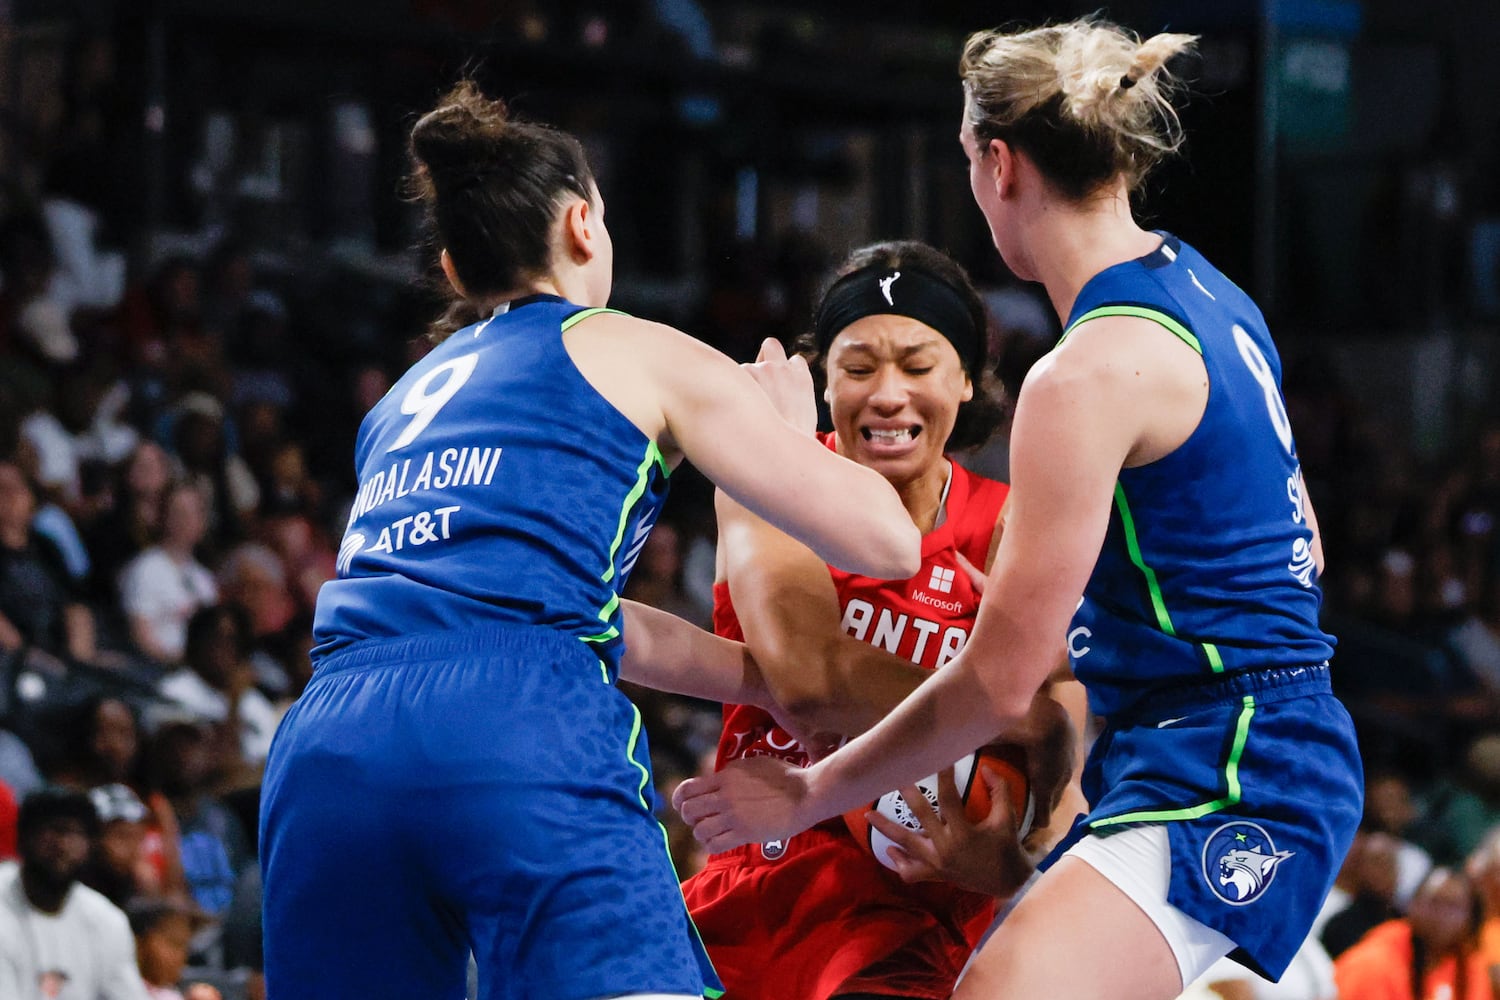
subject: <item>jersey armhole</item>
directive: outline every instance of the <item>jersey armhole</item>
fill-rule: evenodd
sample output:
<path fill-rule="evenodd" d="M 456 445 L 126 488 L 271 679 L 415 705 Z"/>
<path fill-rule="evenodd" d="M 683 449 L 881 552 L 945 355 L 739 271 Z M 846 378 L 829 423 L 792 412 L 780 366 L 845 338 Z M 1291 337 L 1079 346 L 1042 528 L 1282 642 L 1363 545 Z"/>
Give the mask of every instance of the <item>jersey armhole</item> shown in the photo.
<path fill-rule="evenodd" d="M 1128 304 L 1116 304 L 1101 306 L 1088 311 L 1068 326 L 1059 340 L 1059 345 L 1080 326 L 1093 319 L 1118 316 L 1144 319 L 1156 323 L 1171 332 L 1202 357 L 1203 353 L 1201 342 L 1183 322 L 1168 313 L 1148 306 Z"/>

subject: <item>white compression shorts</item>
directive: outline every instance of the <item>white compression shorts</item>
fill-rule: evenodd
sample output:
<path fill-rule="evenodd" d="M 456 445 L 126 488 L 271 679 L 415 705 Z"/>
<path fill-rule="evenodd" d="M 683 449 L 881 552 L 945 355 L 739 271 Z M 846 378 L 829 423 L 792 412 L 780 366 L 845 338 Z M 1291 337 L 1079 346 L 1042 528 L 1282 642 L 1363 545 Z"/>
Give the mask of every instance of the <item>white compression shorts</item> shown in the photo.
<path fill-rule="evenodd" d="M 1107 837 L 1087 836 L 1065 853 L 1087 863 L 1123 892 L 1150 918 L 1166 940 L 1177 962 L 1183 984 L 1191 983 L 1236 946 L 1228 937 L 1185 914 L 1167 901 L 1170 858 L 1169 841 L 1165 827 L 1154 824 L 1130 828 Z M 1034 874 L 1004 906 L 981 940 L 978 951 L 1043 874 Z"/>
<path fill-rule="evenodd" d="M 1166 827 L 1160 823 L 1133 827 L 1106 837 L 1086 836 L 1065 853 L 1090 865 L 1123 892 L 1145 912 L 1165 938 L 1177 961 L 1184 985 L 1191 983 L 1216 962 L 1237 947 L 1230 938 L 1189 916 L 1167 901 L 1170 872 L 1170 845 Z"/>

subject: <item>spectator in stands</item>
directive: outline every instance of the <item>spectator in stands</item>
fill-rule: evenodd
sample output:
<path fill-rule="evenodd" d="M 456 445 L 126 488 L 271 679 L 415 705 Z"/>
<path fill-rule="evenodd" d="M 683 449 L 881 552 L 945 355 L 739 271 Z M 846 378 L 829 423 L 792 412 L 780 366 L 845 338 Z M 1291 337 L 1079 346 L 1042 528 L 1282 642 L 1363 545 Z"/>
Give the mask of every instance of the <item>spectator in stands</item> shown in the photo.
<path fill-rule="evenodd" d="M 22 804 L 19 822 L 20 864 L 0 864 L 0 996 L 19 998 L 68 996 L 99 1000 L 145 1000 L 147 995 L 137 967 L 134 944 L 126 916 L 103 896 L 78 882 L 100 824 L 89 797 L 79 792 L 46 787 L 30 794 Z"/>
<path fill-rule="evenodd" d="M 297 613 L 297 603 L 290 590 L 285 567 L 279 555 L 265 543 L 248 541 L 230 551 L 218 569 L 217 581 L 222 601 L 240 606 L 249 615 L 251 631 L 256 640 L 262 640 L 283 631 Z"/>
<path fill-rule="evenodd" d="M 145 899 L 135 901 L 126 908 L 131 929 L 135 937 L 138 966 L 151 1000 L 222 1000 L 220 991 L 202 982 L 189 985 L 185 992 L 181 989 L 194 935 L 208 923 L 209 919 L 195 907 L 178 901 Z"/>
<path fill-rule="evenodd" d="M 1433 866 L 1430 854 L 1409 840 L 1410 831 L 1420 814 L 1412 790 L 1412 779 L 1399 772 L 1369 765 L 1366 775 L 1365 827 L 1389 834 L 1398 840 L 1396 885 L 1393 900 L 1398 910 L 1404 912 L 1417 889 Z"/>
<path fill-rule="evenodd" d="M 321 487 L 308 471 L 304 446 L 299 441 L 281 441 L 270 453 L 266 467 L 264 481 L 268 509 L 294 511 L 315 519 L 320 515 L 323 504 Z"/>
<path fill-rule="evenodd" d="M 199 609 L 188 622 L 185 658 L 187 666 L 167 676 L 160 685 L 160 695 L 202 721 L 219 728 L 236 763 L 243 761 L 258 766 L 265 761 L 279 717 L 278 711 L 255 686 L 255 672 L 250 662 L 250 628 L 246 614 L 235 605 L 221 604 Z"/>
<path fill-rule="evenodd" d="M 88 794 L 99 817 L 100 829 L 89 861 L 80 876 L 80 881 L 99 892 L 122 909 L 133 898 L 140 895 L 156 895 L 160 887 L 145 850 L 149 812 L 136 794 L 127 784 L 113 784 L 94 787 Z"/>
<path fill-rule="evenodd" d="M 1494 995 L 1488 969 L 1478 947 L 1483 913 L 1481 900 L 1473 882 L 1462 873 L 1446 868 L 1434 868 L 1413 898 L 1407 917 L 1386 922 L 1371 930 L 1361 941 L 1335 960 L 1335 975 L 1341 1000 L 1383 1000 L 1397 998 L 1416 1000 L 1493 1000 Z"/>
<path fill-rule="evenodd" d="M 229 553 L 219 568 L 218 581 L 222 603 L 238 606 L 245 613 L 249 629 L 250 661 L 254 669 L 254 682 L 269 698 L 278 699 L 287 695 L 293 686 L 287 655 L 291 653 L 288 631 L 302 614 L 288 583 L 285 567 L 276 552 L 262 542 L 247 542 L 238 546 Z"/>
<path fill-rule="evenodd" d="M 1500 715 L 1500 573 L 1491 573 L 1482 585 L 1473 612 L 1457 625 L 1449 635 L 1449 641 L 1471 676 L 1489 710 L 1483 717 L 1494 718 Z"/>
<path fill-rule="evenodd" d="M 168 489 L 163 498 L 160 540 L 123 567 L 120 579 L 121 601 L 128 619 L 131 638 L 140 651 L 160 664 L 173 665 L 181 663 L 185 646 L 187 622 L 195 611 L 218 600 L 217 585 L 211 573 L 196 559 L 195 552 L 207 533 L 207 515 L 204 497 L 196 486 L 181 482 Z"/>
<path fill-rule="evenodd" d="M 1487 966 L 1496 997 L 1500 997 L 1500 826 L 1495 826 L 1469 860 L 1465 870 L 1478 888 L 1484 907 L 1485 918 L 1480 933 L 1479 949 Z"/>
<path fill-rule="evenodd" d="M 215 779 L 214 735 L 207 727 L 188 721 L 165 722 L 154 735 L 148 765 L 152 787 L 167 796 L 179 821 L 179 852 L 191 896 L 204 911 L 215 917 L 230 905 L 237 878 L 252 858 L 249 841 L 237 818 L 211 794 Z"/>
<path fill-rule="evenodd" d="M 94 523 L 85 540 L 94 564 L 94 585 L 92 589 L 96 599 L 116 600 L 120 570 L 160 537 L 163 500 L 174 479 L 172 461 L 165 449 L 147 438 L 136 445 L 119 471 L 112 509 Z"/>
<path fill-rule="evenodd" d="M 264 537 L 280 558 L 286 570 L 291 593 L 301 611 L 310 613 L 314 609 L 318 592 L 322 585 L 336 576 L 336 553 L 325 533 L 302 511 L 291 509 L 267 511 L 264 520 Z"/>
<path fill-rule="evenodd" d="M 1394 902 L 1400 840 L 1380 831 L 1360 830 L 1340 872 L 1335 892 L 1343 896 L 1344 904 L 1330 912 L 1320 931 L 1321 941 L 1329 955 L 1336 958 L 1358 941 L 1372 928 L 1401 915 Z"/>
<path fill-rule="evenodd" d="M 140 735 L 135 712 L 120 698 L 97 696 L 68 706 L 54 730 L 61 738 L 54 763 L 47 769 L 54 782 L 85 791 L 103 785 L 130 782 L 139 757 Z"/>
<path fill-rule="evenodd" d="M 36 303 L 46 302 L 45 296 L 55 270 L 55 259 L 44 221 L 28 213 L 13 213 L 0 228 L 0 273 L 5 278 L 0 292 L 0 344 L 9 348 L 8 353 L 40 365 L 48 364 L 76 349 L 76 345 L 56 340 L 55 333 L 49 336 L 49 329 L 55 325 L 55 306 L 49 303 L 45 315 L 37 315 Z"/>
<path fill-rule="evenodd" d="M 134 711 L 125 702 L 115 697 L 95 696 L 72 707 L 56 728 L 66 736 L 59 762 L 50 770 L 54 782 L 86 792 L 100 786 L 123 785 L 132 788 L 148 810 L 141 850 L 145 865 L 136 874 L 142 890 L 157 895 L 186 897 L 186 888 L 179 851 L 179 827 L 170 800 L 159 791 L 149 791 L 140 783 L 143 737 Z"/>
<path fill-rule="evenodd" d="M 172 358 L 173 351 L 191 354 L 202 353 L 193 348 L 204 340 L 201 319 L 201 277 L 199 267 L 188 257 L 174 256 L 160 262 L 145 288 L 129 289 L 120 314 L 129 364 L 156 375 L 179 368 L 181 362 Z"/>
<path fill-rule="evenodd" d="M 1412 829 L 1411 839 L 1422 846 L 1441 864 L 1460 865 L 1478 848 L 1489 830 L 1500 823 L 1500 732 L 1490 732 L 1471 740 L 1454 754 L 1455 762 L 1430 781 L 1424 791 L 1422 816 Z"/>
<path fill-rule="evenodd" d="M 186 479 L 198 487 L 205 499 L 210 537 L 217 545 L 235 541 L 245 536 L 249 519 L 260 504 L 260 490 L 248 465 L 230 446 L 226 433 L 224 405 L 208 392 L 195 391 L 187 394 L 177 403 L 172 428 L 173 451 L 181 464 Z"/>
<path fill-rule="evenodd" d="M 0 728 L 0 781 L 9 786 L 19 801 L 44 783 L 31 748 L 23 739 L 10 729 Z"/>
<path fill-rule="evenodd" d="M 16 463 L 0 461 L 0 655 L 24 652 L 45 658 L 55 671 L 62 672 L 65 661 L 92 662 L 98 660 L 94 621 L 56 548 L 35 533 L 31 526 L 36 500 L 31 486 Z"/>
<path fill-rule="evenodd" d="M 216 331 L 228 341 L 227 346 L 230 358 L 238 362 L 243 360 L 236 335 L 241 328 L 244 316 L 252 306 L 255 287 L 255 272 L 246 246 L 232 240 L 226 240 L 213 249 L 205 263 L 202 284 L 202 316 L 205 327 Z"/>
<path fill-rule="evenodd" d="M 10 785 L 0 779 L 0 862 L 12 861 L 18 857 L 18 830 L 19 808 L 16 794 Z"/>

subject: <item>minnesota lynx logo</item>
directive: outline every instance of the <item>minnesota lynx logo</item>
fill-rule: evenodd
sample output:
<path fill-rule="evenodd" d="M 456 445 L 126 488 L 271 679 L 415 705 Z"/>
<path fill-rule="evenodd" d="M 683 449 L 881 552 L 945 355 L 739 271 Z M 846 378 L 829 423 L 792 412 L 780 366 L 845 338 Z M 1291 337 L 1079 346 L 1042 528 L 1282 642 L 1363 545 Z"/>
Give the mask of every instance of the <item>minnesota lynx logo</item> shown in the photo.
<path fill-rule="evenodd" d="M 1231 905 L 1245 905 L 1258 899 L 1270 885 L 1281 863 L 1295 854 L 1290 851 L 1277 851 L 1268 833 L 1255 823 L 1236 821 L 1222 825 L 1208 838 L 1203 850 L 1203 874 L 1210 887 L 1219 898 Z"/>

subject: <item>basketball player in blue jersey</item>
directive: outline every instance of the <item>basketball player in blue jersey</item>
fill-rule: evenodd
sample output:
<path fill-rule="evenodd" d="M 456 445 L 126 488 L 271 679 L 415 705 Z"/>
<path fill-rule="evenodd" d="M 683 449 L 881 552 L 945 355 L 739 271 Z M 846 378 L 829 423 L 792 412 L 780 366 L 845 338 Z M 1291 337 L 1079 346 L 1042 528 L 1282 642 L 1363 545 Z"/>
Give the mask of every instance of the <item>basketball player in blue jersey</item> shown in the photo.
<path fill-rule="evenodd" d="M 1180 141 L 1165 61 L 1192 44 L 1190 36 L 1158 35 L 1145 41 L 1093 19 L 1017 33 L 983 32 L 969 38 L 960 64 L 967 101 L 960 134 L 974 194 L 1004 261 L 1019 276 L 1042 283 L 1067 332 L 1029 374 L 1019 395 L 1012 434 L 1010 512 L 966 650 L 868 733 L 807 770 L 766 759 L 742 762 L 680 788 L 676 803 L 711 851 L 782 837 L 931 771 L 1018 724 L 1049 668 L 1049 650 L 1066 634 L 1074 667 L 1104 725 L 1083 775 L 1091 810 L 1042 866 L 1044 871 L 975 956 L 954 997 L 1166 1000 L 1226 953 L 1270 978 L 1278 978 L 1302 943 L 1350 843 L 1361 813 L 1361 769 L 1349 716 L 1329 691 L 1331 640 L 1318 626 L 1321 548 L 1280 391 L 1280 362 L 1258 308 L 1233 283 L 1178 237 L 1138 227 L 1128 198 L 1148 169 Z"/>
<path fill-rule="evenodd" d="M 464 83 L 412 129 L 417 185 L 431 212 L 448 280 L 485 318 L 450 335 L 394 385 L 362 422 L 355 453 L 360 485 L 338 557 L 338 575 L 318 595 L 313 680 L 280 727 L 266 769 L 261 826 L 265 890 L 265 968 L 270 999 L 463 998 L 468 954 L 478 958 L 481 997 L 509 1000 L 716 996 L 722 992 L 688 919 L 662 831 L 644 796 L 651 785 L 638 712 L 614 685 L 621 672 L 716 698 L 758 697 L 743 649 L 641 608 L 623 608 L 618 595 L 662 504 L 670 471 L 685 456 L 722 488 L 840 566 L 878 576 L 907 576 L 918 567 L 919 535 L 891 486 L 877 473 L 835 456 L 814 437 L 810 378 L 792 366 L 771 366 L 760 383 L 724 356 L 674 330 L 606 310 L 613 258 L 599 194 L 578 142 L 561 131 L 509 119 L 504 107 Z M 803 400 L 797 426 L 782 418 L 767 393 Z M 626 654 L 625 616 L 645 630 L 636 649 Z"/>

